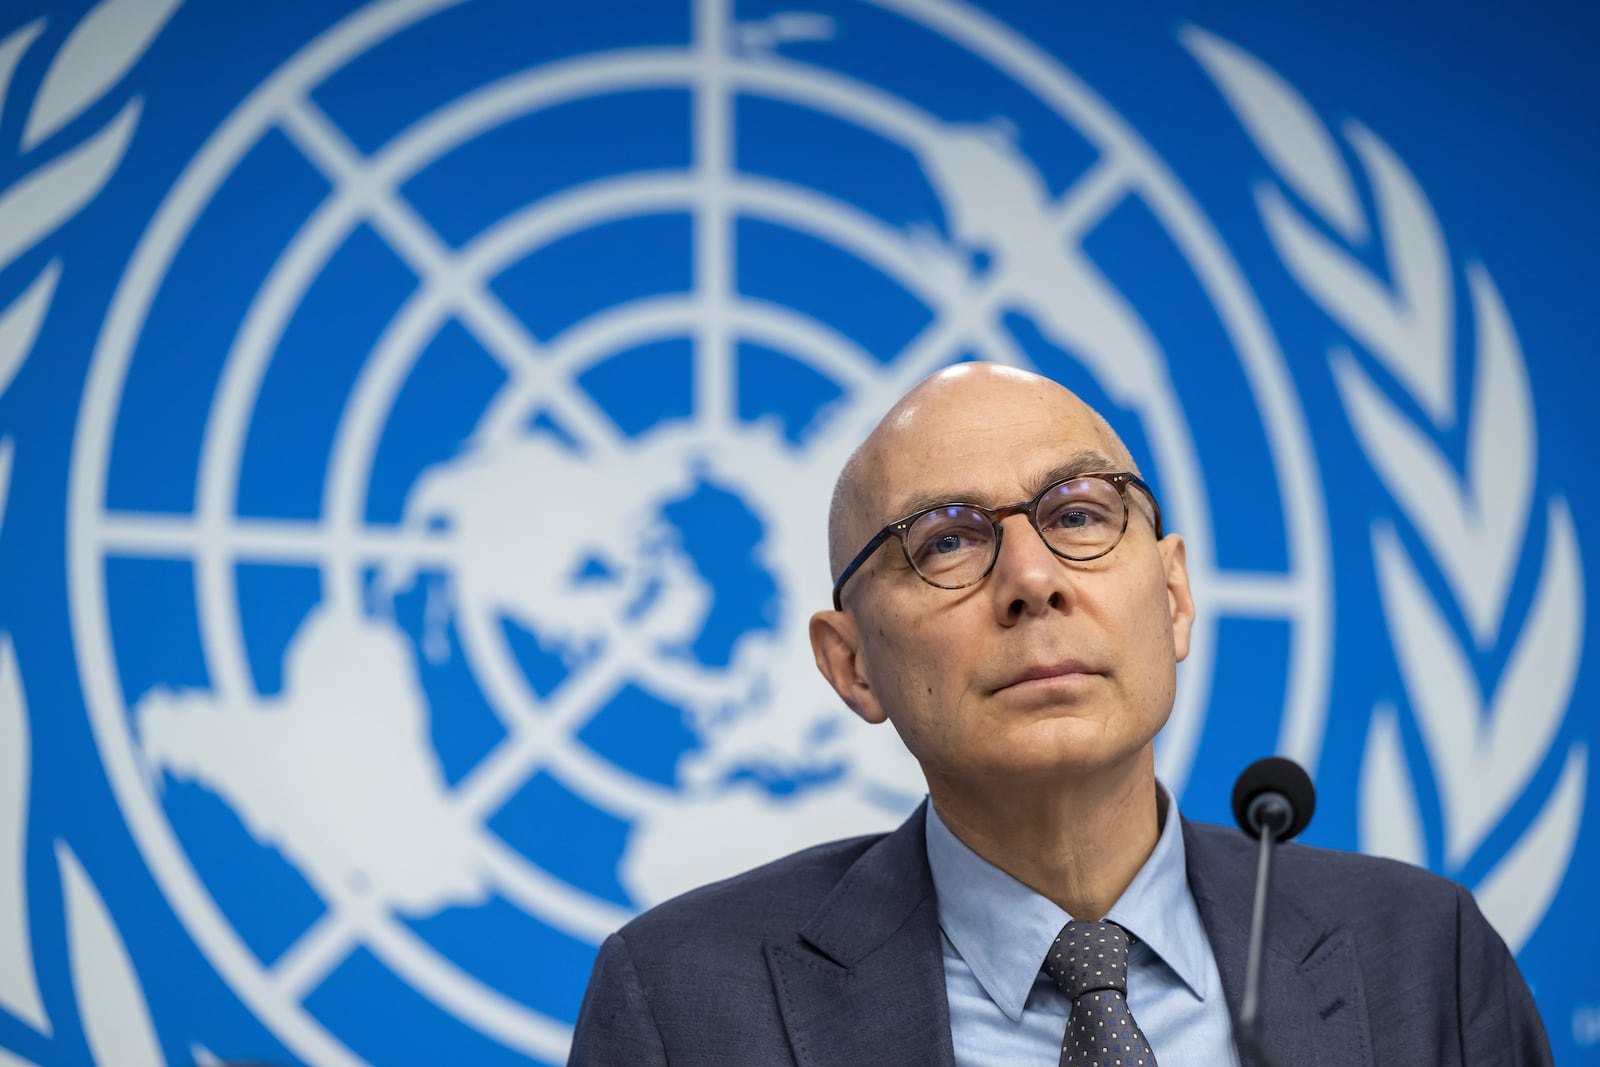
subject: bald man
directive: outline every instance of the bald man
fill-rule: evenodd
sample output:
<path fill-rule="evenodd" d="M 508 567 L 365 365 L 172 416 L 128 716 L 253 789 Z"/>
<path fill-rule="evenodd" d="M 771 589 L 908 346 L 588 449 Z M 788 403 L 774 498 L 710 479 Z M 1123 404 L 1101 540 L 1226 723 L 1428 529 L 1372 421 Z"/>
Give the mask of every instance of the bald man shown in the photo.
<path fill-rule="evenodd" d="M 1235 830 L 1185 821 L 1155 776 L 1153 740 L 1169 716 L 1195 613 L 1181 537 L 1163 532 L 1160 508 L 1120 439 L 1100 415 L 1053 381 L 1001 365 L 961 364 L 925 379 L 892 409 L 844 467 L 829 516 L 835 606 L 811 619 L 817 665 L 848 707 L 870 724 L 891 723 L 924 772 L 930 799 L 895 833 L 823 845 L 666 903 L 630 923 L 602 945 L 577 1026 L 570 1064 L 1014 1065 L 1099 1062 L 1172 1066 L 1237 1064 L 1231 1025 L 1242 986 L 1254 868 L 1254 848 Z M 1459 885 L 1399 864 L 1287 844 L 1277 861 L 1260 1019 L 1267 1044 L 1280 1064 L 1543 1064 L 1551 1061 L 1540 1018 L 1507 950 Z"/>

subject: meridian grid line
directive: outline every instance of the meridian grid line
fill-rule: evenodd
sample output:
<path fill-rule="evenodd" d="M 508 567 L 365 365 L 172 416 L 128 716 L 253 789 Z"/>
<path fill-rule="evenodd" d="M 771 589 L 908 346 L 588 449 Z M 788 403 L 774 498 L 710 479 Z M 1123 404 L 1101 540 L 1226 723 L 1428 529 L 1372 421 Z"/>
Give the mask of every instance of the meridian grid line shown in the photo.
<path fill-rule="evenodd" d="M 283 130 L 303 153 L 337 188 L 353 190 L 368 209 L 365 216 L 427 286 L 445 294 L 447 304 L 458 312 L 463 323 L 514 379 L 545 377 L 548 369 L 541 357 L 541 346 L 522 323 L 488 288 L 465 276 L 459 257 L 394 189 L 381 183 L 377 173 L 324 114 L 305 98 L 284 109 Z M 580 392 L 550 388 L 543 396 L 560 414 L 563 422 L 587 443 L 610 453 L 619 448 L 614 422 L 586 400 Z"/>
<path fill-rule="evenodd" d="M 336 915 L 331 914 L 318 921 L 283 955 L 275 966 L 266 970 L 274 992 L 297 1003 L 329 975 L 359 945 L 364 945 L 415 989 L 430 996 L 434 1003 L 459 1021 L 525 1053 L 557 1059 L 564 1054 L 571 1036 L 570 1028 L 514 1000 L 473 977 L 384 912 L 348 904 Z"/>
<path fill-rule="evenodd" d="M 728 195 L 731 172 L 732 109 L 726 70 L 728 14 L 724 0 L 696 0 L 694 29 L 697 64 L 694 103 L 694 167 L 698 188 L 693 237 L 694 285 L 702 310 L 696 338 L 694 397 L 698 420 L 720 426 L 731 424 L 735 416 L 736 363 L 729 311 L 737 296 L 735 289 L 736 229 L 729 212 Z"/>
<path fill-rule="evenodd" d="M 269 967 L 263 967 L 273 993 L 298 1004 L 345 960 L 360 941 L 357 920 L 349 906 L 326 913 L 314 923 Z"/>
<path fill-rule="evenodd" d="M 365 526 L 353 536 L 330 532 L 324 524 L 298 520 L 239 519 L 213 530 L 184 516 L 106 511 L 93 536 L 103 553 L 125 557 L 163 559 L 190 558 L 203 552 L 221 550 L 235 562 L 323 566 L 330 556 L 343 555 L 359 561 L 448 566 L 455 562 L 452 535 L 397 526 Z"/>
<path fill-rule="evenodd" d="M 363 940 L 365 945 L 395 973 L 406 978 L 411 986 L 459 1021 L 512 1048 L 543 1059 L 559 1062 L 567 1054 L 572 1035 L 571 1028 L 531 1009 L 472 976 L 402 924 L 386 915 L 376 916 Z"/>
<path fill-rule="evenodd" d="M 455 792 L 457 802 L 481 821 L 500 806 L 535 770 L 546 769 L 598 808 L 629 819 L 677 802 L 677 795 L 664 786 L 601 763 L 574 737 L 591 716 L 600 711 L 629 678 L 629 664 L 643 661 L 646 652 L 630 630 L 615 629 L 605 638 L 603 658 L 561 689 L 543 715 L 518 721 L 517 726 L 464 777 Z"/>
<path fill-rule="evenodd" d="M 1310 582 L 1299 571 L 1280 574 L 1221 570 L 1212 571 L 1213 576 L 1205 589 L 1205 600 L 1233 616 L 1271 618 L 1281 615 L 1293 617 L 1301 612 L 1312 593 Z"/>
<path fill-rule="evenodd" d="M 998 324 L 996 314 L 1009 291 L 997 277 L 986 277 L 964 284 L 954 302 L 946 302 L 930 323 L 906 345 L 878 379 L 872 402 L 856 406 L 855 424 L 847 431 L 862 437 L 887 404 L 938 367 L 947 356 L 963 345 L 987 343 L 990 347 L 1016 352 L 1015 344 Z M 1124 163 L 1102 157 L 1050 206 L 1054 238 L 1063 242 L 1077 240 L 1135 188 Z"/>
<path fill-rule="evenodd" d="M 627 668 L 616 651 L 608 649 L 599 663 L 595 664 L 560 689 L 549 715 L 518 721 L 517 726 L 465 775 L 455 789 L 455 802 L 481 819 L 498 809 L 517 788 L 553 754 L 553 750 L 566 745 L 584 717 L 596 713 L 622 686 Z"/>
<path fill-rule="evenodd" d="M 1120 157 L 1102 156 L 1072 183 L 1071 187 L 1047 210 L 1055 222 L 1054 236 L 1060 241 L 1080 244 L 1082 237 L 1100 223 L 1119 202 L 1137 187 L 1126 161 Z"/>
<path fill-rule="evenodd" d="M 452 802 L 480 817 L 498 805 L 548 757 L 553 769 L 570 762 L 561 758 L 575 723 L 604 704 L 603 692 L 616 686 L 622 672 L 615 668 L 588 672 L 557 709 L 560 718 L 521 733 L 498 747 L 475 768 L 454 792 Z M 484 860 L 495 875 L 496 884 L 510 891 L 522 909 L 565 929 L 574 929 L 596 943 L 631 916 L 629 911 L 570 889 L 519 854 L 509 854 L 491 839 Z M 327 977 L 359 942 L 370 918 L 359 905 L 347 903 L 315 922 L 269 969 L 275 992 L 298 1000 Z"/>
<path fill-rule="evenodd" d="M 575 889 L 493 837 L 485 842 L 479 857 L 492 874 L 492 880 L 501 893 L 527 913 L 538 917 L 553 927 L 584 938 L 596 947 L 609 935 L 637 915 L 635 911 L 607 901 L 601 901 Z"/>

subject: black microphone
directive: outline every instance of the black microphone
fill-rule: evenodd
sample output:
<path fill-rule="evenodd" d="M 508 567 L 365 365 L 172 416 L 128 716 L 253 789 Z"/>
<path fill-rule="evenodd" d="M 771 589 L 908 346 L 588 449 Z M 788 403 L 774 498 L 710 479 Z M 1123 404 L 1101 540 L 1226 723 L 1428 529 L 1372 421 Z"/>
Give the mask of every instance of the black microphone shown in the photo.
<path fill-rule="evenodd" d="M 1253 763 L 1242 772 L 1236 781 L 1232 796 L 1232 806 L 1236 822 L 1251 837 L 1259 838 L 1268 823 L 1275 828 L 1275 840 L 1282 841 L 1292 839 L 1307 826 L 1315 809 L 1315 789 L 1307 773 L 1294 761 L 1281 757 L 1266 757 Z"/>
<path fill-rule="evenodd" d="M 1262 1044 L 1258 1025 L 1261 967 L 1264 945 L 1266 903 L 1269 890 L 1272 852 L 1275 843 L 1293 838 L 1307 826 L 1315 809 L 1315 789 L 1306 771 L 1290 759 L 1269 756 L 1251 764 L 1237 778 L 1231 799 L 1236 822 L 1245 833 L 1259 840 L 1258 861 L 1244 991 L 1236 1031 L 1237 1043 L 1242 1062 L 1254 1061 L 1260 1067 L 1277 1067 Z"/>

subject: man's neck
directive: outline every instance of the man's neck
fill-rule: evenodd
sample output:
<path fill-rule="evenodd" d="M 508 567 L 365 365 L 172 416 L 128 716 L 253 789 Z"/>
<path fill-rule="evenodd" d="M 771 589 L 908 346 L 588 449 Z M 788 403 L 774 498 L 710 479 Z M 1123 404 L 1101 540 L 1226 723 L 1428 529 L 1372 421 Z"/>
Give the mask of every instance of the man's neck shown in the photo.
<path fill-rule="evenodd" d="M 1047 794 L 1010 788 L 976 792 L 965 784 L 957 790 L 930 779 L 930 797 L 944 825 L 979 856 L 1058 905 L 1077 920 L 1098 920 L 1112 908 L 1151 854 L 1160 835 L 1160 813 L 1152 759 L 1145 758 L 1135 768 L 1113 769 L 1050 788 Z"/>

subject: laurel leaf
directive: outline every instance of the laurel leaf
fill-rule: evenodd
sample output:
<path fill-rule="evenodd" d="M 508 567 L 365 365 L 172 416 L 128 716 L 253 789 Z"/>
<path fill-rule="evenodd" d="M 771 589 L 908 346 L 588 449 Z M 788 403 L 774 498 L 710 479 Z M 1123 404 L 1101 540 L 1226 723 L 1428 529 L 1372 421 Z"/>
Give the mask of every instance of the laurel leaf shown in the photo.
<path fill-rule="evenodd" d="M 100 100 L 145 52 L 182 0 L 102 0 L 73 30 L 49 66 L 31 110 L 22 139 L 23 150 L 30 150 Z"/>
<path fill-rule="evenodd" d="M 1525 539 L 1536 476 L 1536 438 L 1531 391 L 1520 345 L 1494 282 L 1480 263 L 1469 263 L 1466 270 L 1474 310 L 1477 359 L 1469 418 L 1467 473 L 1471 525 L 1460 530 L 1458 551 L 1448 556 L 1451 585 L 1480 647 L 1488 647 L 1497 633 Z"/>
<path fill-rule="evenodd" d="M 1476 387 L 1466 486 L 1442 452 L 1384 394 L 1346 350 L 1336 349 L 1329 355 L 1335 382 L 1362 448 L 1438 562 L 1480 648 L 1491 646 L 1496 636 L 1521 549 L 1534 477 L 1531 403 L 1516 347 L 1494 342 L 1483 352 Z"/>
<path fill-rule="evenodd" d="M 1454 588 L 1459 587 L 1471 559 L 1464 551 L 1472 522 L 1455 472 L 1441 452 L 1370 378 L 1347 349 L 1333 348 L 1329 357 L 1335 383 L 1361 446 L 1386 485 L 1390 487 L 1402 509 L 1439 559 Z"/>
<path fill-rule="evenodd" d="M 1405 334 L 1372 349 L 1442 430 L 1454 424 L 1454 302 L 1448 255 L 1438 221 L 1411 173 L 1386 144 L 1358 122 L 1346 122 L 1344 131 L 1371 178 L 1394 297 Z"/>
<path fill-rule="evenodd" d="M 1531 826 L 1495 868 L 1480 883 L 1474 893 L 1482 911 L 1514 953 L 1521 950 L 1541 922 L 1561 884 L 1574 849 L 1582 818 L 1587 766 L 1587 747 L 1581 743 L 1572 746 L 1555 790 Z"/>
<path fill-rule="evenodd" d="M 7 947 L 0 955 L 0 1006 L 40 1033 L 49 1036 L 53 1030 L 41 998 L 32 956 L 27 900 L 26 857 L 31 752 L 29 713 L 11 634 L 0 631 L 0 944 Z"/>
<path fill-rule="evenodd" d="M 32 282 L 22 295 L 0 314 L 0 396 L 4 395 L 31 352 L 44 318 L 49 309 L 61 271 L 60 260 L 55 260 Z"/>
<path fill-rule="evenodd" d="M 1471 404 L 1465 486 L 1440 450 L 1407 419 L 1346 353 L 1337 349 L 1330 357 L 1337 387 L 1364 450 L 1437 560 L 1480 648 L 1490 647 L 1497 635 L 1524 541 L 1535 479 L 1536 450 L 1531 395 L 1520 347 L 1492 278 L 1479 264 L 1469 264 L 1467 272 L 1475 315 L 1478 356 Z"/>
<path fill-rule="evenodd" d="M 125 106 L 116 118 L 87 141 L 41 167 L 0 195 L 0 267 L 4 267 L 79 211 L 102 188 L 120 162 L 139 118 L 140 104 L 136 99 Z"/>
<path fill-rule="evenodd" d="M 1179 32 L 1180 40 L 1204 67 L 1238 117 L 1262 155 L 1297 194 L 1350 243 L 1364 242 L 1368 235 L 1367 222 L 1348 171 L 1331 136 L 1305 100 L 1271 68 L 1237 46 L 1197 27 L 1189 26 Z"/>
<path fill-rule="evenodd" d="M 1469 662 L 1392 528 L 1382 523 L 1374 524 L 1373 537 L 1381 599 L 1407 694 L 1434 771 L 1443 809 L 1447 861 L 1456 865 L 1480 839 L 1485 808 L 1480 799 L 1481 782 L 1475 780 L 1479 760 L 1476 752 L 1483 699 Z"/>
<path fill-rule="evenodd" d="M 1294 209 L 1275 185 L 1264 183 L 1256 189 L 1257 204 L 1272 243 L 1300 285 L 1354 338 L 1390 366 L 1389 353 L 1402 352 L 1427 341 L 1418 335 L 1413 315 L 1403 302 L 1375 278 L 1365 265 L 1327 239 Z"/>
<path fill-rule="evenodd" d="M 58 839 L 55 850 L 62 877 L 72 983 L 84 1032 L 95 1063 L 108 1067 L 164 1067 L 165 1061 L 158 1044 L 143 992 L 120 935 L 100 895 L 70 847 Z"/>
<path fill-rule="evenodd" d="M 1401 741 L 1396 712 L 1388 704 L 1380 704 L 1374 711 L 1361 764 L 1359 794 L 1359 816 L 1361 851 L 1421 866 L 1426 865 L 1426 846 L 1414 788 Z"/>
<path fill-rule="evenodd" d="M 1410 173 L 1385 144 L 1357 123 L 1348 123 L 1346 132 L 1372 178 L 1392 289 L 1381 284 L 1364 265 L 1323 237 L 1289 205 L 1275 186 L 1265 185 L 1257 190 L 1257 203 L 1274 245 L 1301 285 L 1354 337 L 1398 379 L 1441 429 L 1454 423 L 1453 366 L 1453 298 L 1445 246 L 1436 219 Z"/>
<path fill-rule="evenodd" d="M 1532 607 L 1485 719 L 1483 694 L 1471 662 L 1389 524 L 1374 523 L 1372 533 L 1382 601 L 1404 680 L 1440 790 L 1448 863 L 1459 866 L 1521 794 L 1567 712 L 1577 669 L 1583 614 L 1579 557 L 1565 500 L 1552 500 L 1545 564 Z M 1345 348 L 1329 353 L 1336 384 L 1362 448 L 1436 558 L 1480 648 L 1490 648 L 1504 622 L 1508 594 L 1523 548 L 1535 475 L 1533 412 L 1522 352 L 1493 282 L 1481 265 L 1467 264 L 1477 336 L 1465 479 L 1458 477 L 1435 443 L 1388 399 Z M 1275 248 L 1302 288 L 1405 388 L 1439 431 L 1455 423 L 1456 366 L 1453 287 L 1447 251 L 1436 217 L 1409 170 L 1379 138 L 1353 120 L 1343 127 L 1372 184 L 1390 287 L 1307 221 L 1272 183 L 1256 187 L 1258 209 Z M 1377 847 L 1418 856 L 1424 851 L 1414 815 L 1401 830 L 1380 825 L 1386 803 L 1410 812 L 1414 799 L 1393 713 L 1380 706 L 1369 733 L 1362 787 L 1362 833 Z M 1240 53 L 1233 66 L 1265 72 L 1254 92 L 1223 90 L 1266 154 L 1275 140 L 1250 96 L 1293 93 L 1253 57 Z M 1520 860 L 1517 871 L 1553 893 L 1570 859 L 1570 846 L 1540 853 L 1551 858 L 1539 871 Z M 1530 931 L 1548 902 L 1519 913 Z M 1293 164 L 1277 164 L 1292 186 Z M 1512 887 L 1517 879 L 1508 874 L 1494 885 Z M 1550 815 L 1529 836 L 1555 823 Z"/>
<path fill-rule="evenodd" d="M 1564 500 L 1551 501 L 1545 563 L 1528 617 L 1485 716 L 1481 692 L 1467 658 L 1391 528 L 1376 526 L 1373 534 L 1383 604 L 1406 687 L 1439 783 L 1445 818 L 1446 862 L 1459 867 L 1527 785 L 1563 719 L 1575 681 L 1582 634 L 1581 576 L 1573 524 Z"/>
<path fill-rule="evenodd" d="M 1544 564 L 1526 620 L 1489 704 L 1489 717 L 1479 750 L 1479 778 L 1474 791 L 1489 808 L 1484 817 L 1495 816 L 1523 790 L 1555 738 L 1571 699 L 1581 658 L 1584 618 L 1583 577 L 1574 522 L 1565 499 L 1558 497 L 1549 501 Z"/>
<path fill-rule="evenodd" d="M 27 50 L 44 29 L 47 20 L 41 17 L 13 31 L 0 42 L 0 114 L 3 114 L 4 106 L 17 65 Z"/>

